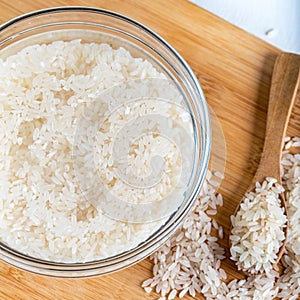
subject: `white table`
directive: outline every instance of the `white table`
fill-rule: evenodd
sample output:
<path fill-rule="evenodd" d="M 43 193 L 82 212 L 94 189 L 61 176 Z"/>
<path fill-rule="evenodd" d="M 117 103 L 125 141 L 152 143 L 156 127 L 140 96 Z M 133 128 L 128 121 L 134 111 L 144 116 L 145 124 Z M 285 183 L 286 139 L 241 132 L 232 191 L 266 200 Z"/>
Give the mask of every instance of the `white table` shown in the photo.
<path fill-rule="evenodd" d="M 219 16 L 237 26 L 242 28 L 264 40 L 285 51 L 300 53 L 300 0 L 228 0 L 224 1 L 220 0 L 190 0 L 193 2 Z"/>

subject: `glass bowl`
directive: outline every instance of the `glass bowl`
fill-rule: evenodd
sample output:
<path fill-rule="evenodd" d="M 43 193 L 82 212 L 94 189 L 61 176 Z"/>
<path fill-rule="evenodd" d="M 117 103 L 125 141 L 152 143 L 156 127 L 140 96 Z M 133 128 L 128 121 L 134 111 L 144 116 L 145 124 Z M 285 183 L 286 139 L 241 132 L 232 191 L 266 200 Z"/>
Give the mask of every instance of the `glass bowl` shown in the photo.
<path fill-rule="evenodd" d="M 43 260 L 23 254 L 17 249 L 13 249 L 4 243 L 0 243 L 0 255 L 1 259 L 21 269 L 45 275 L 63 277 L 82 277 L 100 275 L 119 270 L 134 264 L 148 256 L 160 247 L 175 232 L 192 208 L 203 184 L 208 166 L 211 148 L 211 127 L 208 107 L 203 92 L 197 79 L 188 65 L 176 50 L 162 38 L 147 27 L 140 23 L 120 14 L 102 9 L 86 7 L 57 7 L 38 11 L 20 16 L 0 26 L 0 59 L 4 60 L 9 56 L 30 45 L 40 43 L 49 43 L 56 40 L 70 40 L 79 38 L 88 42 L 104 41 L 117 47 L 122 46 L 130 49 L 131 55 L 146 58 L 158 69 L 165 74 L 168 79 L 172 81 L 181 92 L 192 121 L 194 148 L 192 162 L 192 168 L 182 203 L 168 218 L 165 224 L 149 237 L 133 249 L 117 255 L 96 261 L 73 263 L 63 263 Z"/>

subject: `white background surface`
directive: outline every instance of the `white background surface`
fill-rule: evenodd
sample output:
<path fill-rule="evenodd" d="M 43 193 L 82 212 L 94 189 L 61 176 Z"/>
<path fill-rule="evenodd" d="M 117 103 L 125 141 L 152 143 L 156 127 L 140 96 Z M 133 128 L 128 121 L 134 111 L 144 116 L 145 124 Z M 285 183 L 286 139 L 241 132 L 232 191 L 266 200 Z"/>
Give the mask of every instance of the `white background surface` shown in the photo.
<path fill-rule="evenodd" d="M 217 15 L 230 22 L 263 39 L 284 51 L 294 52 L 300 54 L 300 0 L 215 0 L 190 0 L 193 2 Z"/>

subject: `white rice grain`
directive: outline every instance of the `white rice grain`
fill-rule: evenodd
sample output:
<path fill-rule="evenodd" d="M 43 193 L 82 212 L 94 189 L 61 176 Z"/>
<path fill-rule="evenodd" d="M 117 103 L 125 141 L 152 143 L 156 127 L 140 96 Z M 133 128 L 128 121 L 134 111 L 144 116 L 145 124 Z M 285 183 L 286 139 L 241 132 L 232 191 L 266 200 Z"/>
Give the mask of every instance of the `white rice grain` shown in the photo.
<path fill-rule="evenodd" d="M 83 43 L 79 39 L 67 42 L 57 41 L 48 44 L 28 46 L 5 60 L 0 60 L 0 109 L 1 113 L 0 128 L 0 155 L 5 159 L 5 163 L 0 162 L 0 187 L 2 199 L 0 217 L 0 240 L 19 251 L 34 257 L 57 262 L 82 262 L 100 259 L 122 253 L 137 246 L 161 227 L 166 220 L 141 224 L 118 221 L 105 215 L 84 197 L 79 186 L 72 156 L 77 126 L 94 97 L 111 88 L 120 84 L 147 78 L 166 78 L 151 63 L 140 58 L 135 58 L 124 48 L 113 49 L 109 44 Z M 92 126 L 87 128 L 88 138 L 81 143 L 82 157 L 91 157 L 89 163 L 95 165 L 102 181 L 109 190 L 122 200 L 138 203 L 145 201 L 153 202 L 161 200 L 176 186 L 180 172 L 180 155 L 171 142 L 152 134 L 137 140 L 130 155 L 130 167 L 138 174 L 146 175 L 150 167 L 149 158 L 160 153 L 166 164 L 166 169 L 159 184 L 153 188 L 135 189 L 116 178 L 113 172 L 112 143 L 113 135 L 130 121 L 145 114 L 158 112 L 166 116 L 172 116 L 187 128 L 190 126 L 187 118 L 183 123 L 180 110 L 174 111 L 168 103 L 157 105 L 151 100 L 142 103 L 137 101 L 110 111 L 120 96 L 117 89 L 112 98 L 105 103 L 107 120 L 99 130 L 96 140 L 95 153 L 89 153 L 85 146 L 92 141 L 96 133 Z M 159 97 L 163 92 L 144 81 L 143 93 L 152 88 L 155 95 Z M 121 96 L 128 92 L 128 98 L 137 97 L 129 92 L 120 89 Z M 93 178 L 93 174 L 83 173 L 84 178 Z M 177 99 L 173 91 L 169 89 L 172 97 Z"/>
<path fill-rule="evenodd" d="M 231 259 L 235 261 L 238 269 L 251 273 L 269 273 L 273 266 L 280 248 L 285 238 L 284 230 L 287 220 L 284 210 L 281 206 L 281 202 L 278 195 L 283 192 L 283 188 L 277 184 L 274 178 L 267 177 L 261 184 L 257 183 L 255 191 L 250 192 L 246 194 L 235 216 L 230 238 L 231 242 Z"/>
<path fill-rule="evenodd" d="M 192 278 L 188 276 L 178 280 L 179 276 L 179 269 L 171 277 L 178 283 L 169 295 L 171 300 L 176 293 L 187 294 L 187 288 L 183 287 L 191 285 L 198 293 L 202 293 L 206 299 L 221 299 L 244 300 L 259 299 L 270 300 L 277 297 L 285 300 L 298 299 L 300 290 L 300 179 L 300 156 L 296 154 L 291 154 L 287 151 L 283 151 L 282 164 L 283 184 L 286 191 L 287 211 L 289 218 L 289 229 L 287 245 L 286 244 L 287 252 L 282 259 L 285 268 L 284 273 L 280 276 L 277 271 L 271 270 L 267 275 L 250 276 L 242 280 L 235 279 L 226 284 L 223 280 L 227 278 L 226 272 L 222 269 L 217 257 L 216 252 L 223 253 L 223 249 L 219 246 L 217 242 L 209 242 L 210 231 L 205 233 L 202 230 L 208 222 L 213 224 L 209 228 L 219 228 L 215 221 L 207 217 L 206 211 L 210 207 L 206 204 L 213 201 L 219 197 L 212 197 L 217 193 L 213 185 L 210 185 L 209 181 L 212 173 L 208 172 L 206 180 L 201 192 L 200 197 L 194 210 L 191 214 L 195 221 L 189 224 L 191 228 L 181 228 L 170 241 L 168 248 L 168 255 L 163 263 L 159 260 L 161 250 L 158 250 L 152 257 L 155 261 L 155 267 L 162 268 L 169 265 L 173 265 L 177 258 L 175 254 L 177 249 L 181 249 L 181 256 L 193 262 L 193 257 L 198 257 L 202 259 L 197 262 L 191 264 L 191 268 L 195 270 L 196 276 Z M 199 231 L 200 235 L 198 240 L 194 240 L 182 234 L 187 230 L 194 230 Z M 290 148 L 299 147 L 300 138 L 286 138 L 286 142 L 292 141 Z M 243 255 L 243 247 L 234 246 L 231 250 L 234 248 L 236 253 Z M 157 275 L 153 274 L 157 283 L 162 279 Z M 241 239 L 236 235 L 232 240 L 237 242 Z M 231 216 L 232 223 L 235 224 L 235 218 Z M 265 187 L 268 189 L 272 186 L 267 183 Z M 200 247 L 204 242 L 207 247 Z M 180 239 L 176 240 L 177 235 L 180 235 Z M 217 277 L 220 282 L 213 280 Z M 260 183 L 256 187 L 261 188 Z M 274 190 L 278 192 L 278 187 Z"/>

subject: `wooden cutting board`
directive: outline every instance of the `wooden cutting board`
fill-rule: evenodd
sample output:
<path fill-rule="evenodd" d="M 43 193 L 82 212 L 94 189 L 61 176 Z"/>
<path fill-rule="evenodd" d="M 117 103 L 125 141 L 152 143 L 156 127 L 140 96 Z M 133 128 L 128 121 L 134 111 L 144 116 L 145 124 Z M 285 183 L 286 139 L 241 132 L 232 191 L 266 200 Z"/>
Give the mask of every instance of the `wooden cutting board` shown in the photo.
<path fill-rule="evenodd" d="M 220 190 L 224 197 L 224 207 L 219 209 L 216 218 L 225 229 L 225 239 L 220 243 L 228 250 L 229 216 L 235 211 L 235 206 L 246 190 L 258 164 L 263 143 L 266 117 L 267 103 L 273 65 L 279 50 L 204 10 L 184 0 L 173 0 L 169 1 L 159 0 L 130 0 L 124 1 L 112 0 L 108 1 L 102 0 L 33 0 L 0 0 L 0 23 L 4 22 L 23 13 L 46 7 L 68 5 L 82 5 L 100 7 L 116 11 L 129 16 L 147 25 L 162 36 L 174 46 L 189 63 L 197 76 L 204 90 L 209 104 L 216 114 L 222 126 L 226 141 L 227 151 L 225 179 L 222 183 Z M 152 263 L 147 259 L 138 264 L 122 271 L 107 276 L 85 279 L 59 279 L 40 276 L 18 270 L 4 263 L 0 263 L 0 300 L 14 299 L 31 300 L 57 299 L 61 300 L 116 299 L 124 300 L 133 299 L 158 299 L 156 294 L 146 295 L 140 286 L 141 282 L 151 276 Z M 299 102 L 294 109 L 288 130 L 290 135 L 300 135 Z M 233 263 L 228 259 L 223 263 L 223 267 L 227 272 L 230 278 L 242 278 L 244 275 L 237 273 Z M 186 295 L 185 299 L 192 299 Z"/>

